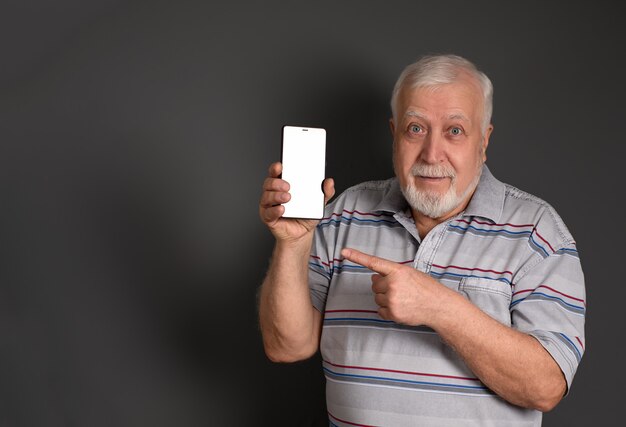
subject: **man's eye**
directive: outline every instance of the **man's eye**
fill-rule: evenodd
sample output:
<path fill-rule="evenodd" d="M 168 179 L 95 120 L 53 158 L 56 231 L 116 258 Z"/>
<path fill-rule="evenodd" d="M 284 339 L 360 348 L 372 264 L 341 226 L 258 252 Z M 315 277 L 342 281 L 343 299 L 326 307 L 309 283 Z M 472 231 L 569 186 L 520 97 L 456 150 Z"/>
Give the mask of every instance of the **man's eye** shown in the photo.
<path fill-rule="evenodd" d="M 417 125 L 411 125 L 409 129 L 411 133 L 420 133 L 422 130 L 421 126 Z"/>
<path fill-rule="evenodd" d="M 450 134 L 454 136 L 457 136 L 462 134 L 463 132 L 461 128 L 457 127 L 454 127 L 450 129 Z"/>

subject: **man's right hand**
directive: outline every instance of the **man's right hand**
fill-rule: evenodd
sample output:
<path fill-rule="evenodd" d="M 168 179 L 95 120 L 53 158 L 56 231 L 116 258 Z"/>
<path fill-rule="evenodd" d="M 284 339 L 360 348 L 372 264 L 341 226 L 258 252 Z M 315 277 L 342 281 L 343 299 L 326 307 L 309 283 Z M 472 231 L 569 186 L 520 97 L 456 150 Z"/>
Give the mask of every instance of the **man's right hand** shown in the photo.
<path fill-rule="evenodd" d="M 282 172 L 282 165 L 279 161 L 270 165 L 268 177 L 264 180 L 263 191 L 260 201 L 259 208 L 259 212 L 261 219 L 268 227 L 278 242 L 282 241 L 286 243 L 295 242 L 312 233 L 319 221 L 320 220 L 313 220 L 286 218 L 282 218 L 285 209 L 282 203 L 286 203 L 290 200 L 289 187 L 289 183 L 279 178 Z M 334 196 L 334 182 L 332 178 L 328 178 L 323 181 L 324 203 L 326 203 Z"/>
<path fill-rule="evenodd" d="M 268 176 L 263 183 L 263 191 L 259 205 L 260 216 L 277 240 L 269 269 L 261 289 L 259 301 L 259 316 L 265 351 L 270 360 L 278 362 L 293 362 L 311 357 L 318 348 L 321 332 L 322 314 L 312 306 L 308 285 L 308 263 L 314 231 L 319 220 L 283 218 L 285 208 L 281 204 L 290 201 L 289 184 L 278 177 L 282 174 L 282 164 L 278 162 L 270 166 Z M 325 179 L 323 185 L 325 204 L 334 194 L 334 183 L 332 179 Z"/>

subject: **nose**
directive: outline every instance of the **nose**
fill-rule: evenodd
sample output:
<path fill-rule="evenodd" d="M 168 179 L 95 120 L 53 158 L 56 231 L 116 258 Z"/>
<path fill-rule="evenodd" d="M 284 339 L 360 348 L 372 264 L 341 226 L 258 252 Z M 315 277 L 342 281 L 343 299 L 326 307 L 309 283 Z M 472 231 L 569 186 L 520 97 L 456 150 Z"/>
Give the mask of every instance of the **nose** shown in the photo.
<path fill-rule="evenodd" d="M 445 156 L 445 150 L 443 138 L 435 133 L 429 133 L 424 139 L 422 149 L 420 153 L 420 159 L 428 164 L 436 164 L 444 162 Z"/>

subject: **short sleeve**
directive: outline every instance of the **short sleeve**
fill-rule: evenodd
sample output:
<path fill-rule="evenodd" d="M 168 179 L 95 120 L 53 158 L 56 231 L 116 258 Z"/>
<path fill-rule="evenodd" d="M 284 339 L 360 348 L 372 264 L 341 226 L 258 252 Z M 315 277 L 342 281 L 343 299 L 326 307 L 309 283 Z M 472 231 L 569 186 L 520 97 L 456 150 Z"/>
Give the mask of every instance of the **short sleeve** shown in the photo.
<path fill-rule="evenodd" d="M 329 258 L 326 240 L 321 227 L 319 225 L 315 231 L 309 262 L 308 278 L 311 300 L 314 307 L 322 313 L 324 313 L 328 292 L 332 275 L 333 260 Z"/>
<path fill-rule="evenodd" d="M 516 329 L 534 336 L 544 347 L 558 364 L 564 375 L 569 389 L 585 349 L 584 324 L 586 309 L 584 277 L 577 251 L 573 242 L 553 252 L 534 265 L 514 286 L 511 304 L 512 326 Z"/>

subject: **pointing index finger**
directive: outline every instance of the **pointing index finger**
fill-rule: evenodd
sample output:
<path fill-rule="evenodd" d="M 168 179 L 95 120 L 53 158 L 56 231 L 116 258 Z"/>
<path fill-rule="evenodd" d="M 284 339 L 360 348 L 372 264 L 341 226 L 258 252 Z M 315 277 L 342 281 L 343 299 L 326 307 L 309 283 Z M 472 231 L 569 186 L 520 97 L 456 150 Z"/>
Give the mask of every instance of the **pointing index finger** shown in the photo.
<path fill-rule="evenodd" d="M 392 261 L 382 258 L 366 254 L 354 249 L 349 248 L 345 248 L 340 252 L 344 258 L 356 263 L 384 276 L 388 275 L 397 270 L 400 266 L 400 265 Z"/>

